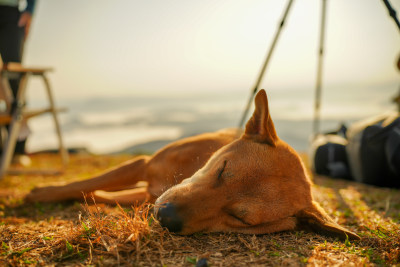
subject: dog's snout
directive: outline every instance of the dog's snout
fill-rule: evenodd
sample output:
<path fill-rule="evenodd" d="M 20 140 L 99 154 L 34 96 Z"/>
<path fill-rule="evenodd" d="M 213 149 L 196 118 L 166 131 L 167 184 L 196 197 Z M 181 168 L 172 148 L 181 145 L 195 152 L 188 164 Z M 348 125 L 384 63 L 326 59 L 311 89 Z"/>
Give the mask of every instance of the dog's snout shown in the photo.
<path fill-rule="evenodd" d="M 165 203 L 167 204 L 162 204 L 159 208 L 157 212 L 156 217 L 164 228 L 165 226 L 169 231 L 174 232 L 179 232 L 181 231 L 183 226 L 183 222 L 181 218 L 179 216 L 175 205 L 171 203 Z"/>

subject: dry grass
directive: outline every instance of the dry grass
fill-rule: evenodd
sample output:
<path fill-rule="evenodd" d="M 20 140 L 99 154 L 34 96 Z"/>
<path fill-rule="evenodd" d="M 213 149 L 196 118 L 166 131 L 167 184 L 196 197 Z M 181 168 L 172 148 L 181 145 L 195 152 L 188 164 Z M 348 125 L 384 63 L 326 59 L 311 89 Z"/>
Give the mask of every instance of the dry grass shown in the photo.
<path fill-rule="evenodd" d="M 70 180 L 83 179 L 129 158 L 125 155 L 105 156 L 74 155 L 67 171 L 61 176 L 7 176 L 0 183 L 0 265 L 22 266 L 53 265 L 88 265 L 107 266 L 111 265 L 130 266 L 192 266 L 206 263 L 212 266 L 302 266 L 306 265 L 315 266 L 325 265 L 348 266 L 400 265 L 400 191 L 363 185 L 351 182 L 320 177 L 315 177 L 314 196 L 328 212 L 341 224 L 356 232 L 363 238 L 359 241 L 353 242 L 347 241 L 343 242 L 306 232 L 286 232 L 260 236 L 224 233 L 200 234 L 189 236 L 179 236 L 162 229 L 152 215 L 151 205 L 144 205 L 127 208 L 99 205 L 88 205 L 84 203 L 24 204 L 22 200 L 24 194 L 36 184 Z M 38 155 L 33 157 L 35 166 L 42 165 L 54 166 L 55 156 Z"/>

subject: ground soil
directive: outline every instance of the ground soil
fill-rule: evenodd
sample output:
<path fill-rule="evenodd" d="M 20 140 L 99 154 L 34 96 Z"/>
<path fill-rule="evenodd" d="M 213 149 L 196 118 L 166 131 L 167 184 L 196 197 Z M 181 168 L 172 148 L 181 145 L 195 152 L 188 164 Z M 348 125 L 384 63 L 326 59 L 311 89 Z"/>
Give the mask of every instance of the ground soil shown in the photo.
<path fill-rule="evenodd" d="M 330 215 L 340 224 L 359 234 L 363 238 L 359 241 L 342 241 L 307 232 L 286 232 L 262 235 L 250 235 L 226 233 L 198 234 L 187 236 L 175 235 L 160 227 L 152 215 L 152 207 L 148 205 L 124 207 L 87 204 L 76 202 L 49 204 L 36 203 L 32 204 L 24 203 L 24 195 L 39 184 L 57 183 L 88 178 L 133 156 L 127 155 L 100 155 L 72 154 L 69 166 L 60 175 L 43 175 L 33 174 L 7 175 L 0 182 L 0 266 L 11 266 L 127 266 L 298 266 L 400 266 L 400 190 L 379 188 L 349 181 L 313 176 L 314 183 L 313 192 L 315 198 Z M 59 161 L 55 155 L 49 154 L 32 155 L 32 168 L 57 168 Z"/>

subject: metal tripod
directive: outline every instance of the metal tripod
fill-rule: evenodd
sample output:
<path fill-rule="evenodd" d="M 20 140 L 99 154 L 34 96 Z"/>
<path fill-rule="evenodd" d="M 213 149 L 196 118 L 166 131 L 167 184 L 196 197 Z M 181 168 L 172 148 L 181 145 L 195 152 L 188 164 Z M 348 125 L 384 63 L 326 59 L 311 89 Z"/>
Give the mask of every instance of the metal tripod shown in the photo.
<path fill-rule="evenodd" d="M 321 25 L 320 30 L 320 34 L 318 56 L 318 62 L 315 93 L 314 108 L 313 131 L 313 136 L 317 135 L 320 131 L 320 109 L 321 103 L 322 81 L 322 76 L 324 53 L 325 27 L 326 29 L 326 16 L 327 0 L 322 0 Z M 252 102 L 254 97 L 258 90 L 266 70 L 280 34 L 293 2 L 293 0 L 289 0 L 282 18 L 265 60 L 262 66 L 254 87 L 252 88 L 249 100 L 245 108 L 239 124 L 239 128 L 242 128 L 247 116 Z M 383 0 L 383 1 L 389 12 L 389 14 L 394 20 L 400 31 L 400 24 L 395 11 L 390 4 L 388 0 Z"/>

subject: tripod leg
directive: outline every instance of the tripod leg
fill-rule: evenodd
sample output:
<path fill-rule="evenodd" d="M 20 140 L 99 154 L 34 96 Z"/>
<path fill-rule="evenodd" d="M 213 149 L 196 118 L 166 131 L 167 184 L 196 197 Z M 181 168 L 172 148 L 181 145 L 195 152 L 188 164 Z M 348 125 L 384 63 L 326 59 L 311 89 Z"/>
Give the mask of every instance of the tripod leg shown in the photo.
<path fill-rule="evenodd" d="M 320 129 L 320 104 L 321 100 L 322 82 L 322 73 L 323 67 L 324 49 L 325 32 L 326 18 L 326 0 L 322 0 L 321 26 L 320 31 L 319 53 L 318 60 L 317 78 L 316 82 L 315 101 L 314 112 L 313 131 L 314 137 L 319 133 Z"/>
<path fill-rule="evenodd" d="M 384 3 L 388 10 L 390 16 L 392 17 L 396 24 L 399 30 L 400 30 L 400 23 L 397 17 L 396 12 L 392 7 L 389 1 L 390 0 L 383 0 Z"/>

